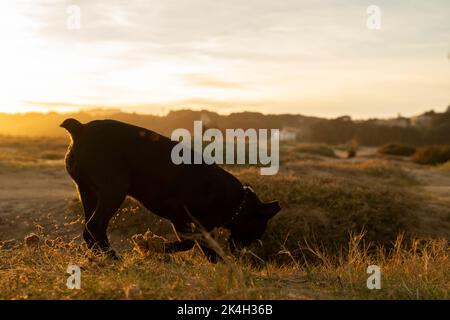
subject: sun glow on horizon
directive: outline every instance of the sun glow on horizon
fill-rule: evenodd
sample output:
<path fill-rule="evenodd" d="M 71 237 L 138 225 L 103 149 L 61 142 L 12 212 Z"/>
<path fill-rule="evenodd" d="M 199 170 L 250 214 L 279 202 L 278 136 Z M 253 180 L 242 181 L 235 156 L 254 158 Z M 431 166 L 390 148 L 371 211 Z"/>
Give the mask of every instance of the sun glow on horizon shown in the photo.
<path fill-rule="evenodd" d="M 66 113 L 75 112 L 83 109 L 79 108 L 70 106 L 64 106 L 64 105 L 56 107 L 43 107 L 25 103 L 20 103 L 15 102 L 7 103 L 2 102 L 0 106 L 0 113 L 10 114 L 31 113 L 47 113 L 51 112 Z"/>

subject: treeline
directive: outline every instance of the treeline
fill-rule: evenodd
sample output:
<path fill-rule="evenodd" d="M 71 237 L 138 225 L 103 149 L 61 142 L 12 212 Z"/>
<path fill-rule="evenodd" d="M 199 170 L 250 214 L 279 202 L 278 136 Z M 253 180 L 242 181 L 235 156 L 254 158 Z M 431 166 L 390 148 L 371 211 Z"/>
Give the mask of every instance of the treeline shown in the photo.
<path fill-rule="evenodd" d="M 359 144 L 369 146 L 377 146 L 393 142 L 419 146 L 419 145 L 436 144 L 450 144 L 450 113 L 434 114 L 429 127 L 410 126 L 406 127 L 394 126 L 386 126 L 377 124 L 372 121 L 356 122 L 344 119 L 321 120 L 311 125 L 310 129 L 311 135 L 311 142 L 317 142 L 331 144 L 343 144 L 353 140 L 357 141 Z"/>
<path fill-rule="evenodd" d="M 411 127 L 392 127 L 382 126 L 366 122 L 362 123 L 356 123 L 351 121 L 335 120 L 330 120 L 326 121 L 321 121 L 315 124 L 311 128 L 311 142 L 317 142 L 331 144 L 343 144 L 353 140 L 357 141 L 359 144 L 369 146 L 377 146 L 392 142 L 396 142 L 415 145 L 424 143 L 424 139 L 425 134 L 422 129 Z"/>
<path fill-rule="evenodd" d="M 193 121 L 202 120 L 205 128 L 217 128 L 221 130 L 228 128 L 283 129 L 297 132 L 297 141 L 332 144 L 344 144 L 354 140 L 361 145 L 376 146 L 394 142 L 412 145 L 437 144 L 450 144 L 450 112 L 440 113 L 433 113 L 431 122 L 427 127 L 411 126 L 404 127 L 381 125 L 376 120 L 358 121 L 353 121 L 348 117 L 342 117 L 335 119 L 326 119 L 289 114 L 273 115 L 266 115 L 255 112 L 244 112 L 222 115 L 205 110 L 201 111 L 185 110 L 173 111 L 164 116 L 148 115 L 121 112 L 120 110 L 93 110 L 67 114 L 61 114 L 53 112 L 45 114 L 41 113 L 15 114 L 0 114 L 0 134 L 6 135 L 37 136 L 64 136 L 66 131 L 58 126 L 65 118 L 72 117 L 84 123 L 97 119 L 113 119 L 145 127 L 168 136 L 174 129 L 181 128 L 193 129 Z"/>
<path fill-rule="evenodd" d="M 310 124 L 311 119 L 315 118 L 287 114 L 283 115 L 264 115 L 260 113 L 252 112 L 245 112 L 235 113 L 228 115 L 221 115 L 217 113 L 204 110 L 200 111 L 187 110 L 171 111 L 166 116 L 147 115 L 132 113 L 127 113 L 116 110 L 93 110 L 80 112 L 60 114 L 55 112 L 45 113 L 7 114 L 0 114 L 0 134 L 7 135 L 11 135 L 64 136 L 66 131 L 58 126 L 63 120 L 70 117 L 75 118 L 83 123 L 99 119 L 112 119 L 121 121 L 147 128 L 166 135 L 170 135 L 172 131 L 178 128 L 185 128 L 192 131 L 193 125 L 193 121 L 201 119 L 206 127 L 217 128 L 223 130 L 227 128 L 253 128 L 257 129 L 262 128 L 268 129 L 288 127 L 297 128 L 301 128 Z"/>

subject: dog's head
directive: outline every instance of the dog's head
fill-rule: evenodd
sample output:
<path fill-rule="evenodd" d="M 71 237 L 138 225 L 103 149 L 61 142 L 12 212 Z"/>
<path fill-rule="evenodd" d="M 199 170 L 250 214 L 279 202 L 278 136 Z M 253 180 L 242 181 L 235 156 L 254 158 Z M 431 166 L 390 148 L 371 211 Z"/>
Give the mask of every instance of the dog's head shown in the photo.
<path fill-rule="evenodd" d="M 244 188 L 245 196 L 240 208 L 238 214 L 230 225 L 231 236 L 230 234 L 230 243 L 232 248 L 246 246 L 250 244 L 254 241 L 261 238 L 266 229 L 269 220 L 279 212 L 281 208 L 278 201 L 274 201 L 266 203 L 262 203 L 256 194 L 250 186 L 245 186 Z"/>

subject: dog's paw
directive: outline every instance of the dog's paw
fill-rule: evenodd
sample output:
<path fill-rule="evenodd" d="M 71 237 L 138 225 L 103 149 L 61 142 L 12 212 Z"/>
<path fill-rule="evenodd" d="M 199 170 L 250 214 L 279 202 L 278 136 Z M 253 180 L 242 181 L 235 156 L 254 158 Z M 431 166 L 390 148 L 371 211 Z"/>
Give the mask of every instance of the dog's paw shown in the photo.
<path fill-rule="evenodd" d="M 105 252 L 107 258 L 111 259 L 115 261 L 119 261 L 123 259 L 122 258 L 115 250 L 111 249 L 110 249 Z"/>

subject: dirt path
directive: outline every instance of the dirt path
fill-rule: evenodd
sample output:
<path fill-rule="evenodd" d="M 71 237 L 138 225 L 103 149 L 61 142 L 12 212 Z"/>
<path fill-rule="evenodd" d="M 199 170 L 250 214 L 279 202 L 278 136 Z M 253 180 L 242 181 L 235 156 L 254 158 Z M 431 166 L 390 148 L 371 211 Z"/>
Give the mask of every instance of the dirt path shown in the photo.
<path fill-rule="evenodd" d="M 73 228 L 62 228 L 68 223 L 77 217 L 69 212 L 71 203 L 76 197 L 75 189 L 74 185 L 66 173 L 62 165 L 45 168 L 29 168 L 22 170 L 15 170 L 0 172 L 0 241 L 14 239 L 21 239 L 28 234 L 36 230 L 36 224 L 43 226 L 45 232 L 51 232 L 57 235 L 64 235 L 69 231 L 70 235 Z"/>
<path fill-rule="evenodd" d="M 422 195 L 426 197 L 426 203 L 424 212 L 421 216 L 422 222 L 420 229 L 426 234 L 431 234 L 435 236 L 450 238 L 450 170 L 443 170 L 438 167 L 434 168 L 426 166 L 412 165 L 414 166 L 408 166 L 406 170 L 420 183 L 421 196 Z"/>
<path fill-rule="evenodd" d="M 414 177 L 422 184 L 424 189 L 431 195 L 434 200 L 441 202 L 446 203 L 450 205 L 450 170 L 444 170 L 437 168 L 416 168 L 410 170 Z"/>

